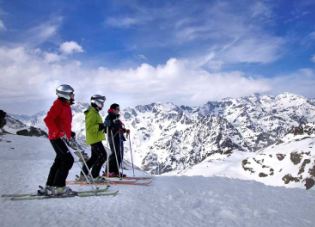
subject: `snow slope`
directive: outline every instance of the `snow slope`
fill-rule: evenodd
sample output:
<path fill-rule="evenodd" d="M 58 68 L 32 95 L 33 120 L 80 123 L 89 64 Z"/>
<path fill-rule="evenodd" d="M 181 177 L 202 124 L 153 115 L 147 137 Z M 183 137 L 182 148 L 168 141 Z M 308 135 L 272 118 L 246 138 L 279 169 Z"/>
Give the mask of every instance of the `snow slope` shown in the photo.
<path fill-rule="evenodd" d="M 306 191 L 299 189 L 288 189 L 281 187 L 271 187 L 255 182 L 215 177 L 162 176 L 154 178 L 154 183 L 150 187 L 128 186 L 114 186 L 121 191 L 117 197 L 98 197 L 59 199 L 36 201 L 9 201 L 1 198 L 0 209 L 1 227 L 22 226 L 117 226 L 123 227 L 134 226 L 170 226 L 174 227 L 189 226 L 238 226 L 242 227 L 265 226 L 314 226 L 315 222 L 314 210 L 315 202 L 315 190 Z M 37 186 L 45 182 L 53 157 L 53 151 L 47 139 L 43 138 L 27 137 L 12 135 L 2 135 L 0 139 L 0 193 L 21 192 L 30 192 L 36 190 Z M 69 179 L 73 179 L 74 175 L 78 173 L 79 169 L 75 164 L 70 173 Z"/>
<path fill-rule="evenodd" d="M 123 108 L 122 117 L 127 127 L 131 129 L 135 160 L 137 165 L 154 174 L 160 174 L 172 171 L 181 171 L 197 164 L 212 156 L 223 154 L 227 156 L 232 153 L 249 152 L 255 152 L 272 144 L 283 137 L 292 127 L 298 126 L 302 123 L 315 122 L 315 105 L 312 100 L 295 94 L 284 93 L 277 96 L 255 95 L 233 99 L 227 98 L 217 102 L 210 102 L 198 107 L 178 106 L 171 103 L 154 103 L 147 105 L 140 105 L 133 108 Z M 73 128 L 76 132 L 79 139 L 84 140 L 84 111 L 87 107 L 87 104 L 78 103 L 73 106 Z M 26 123 L 46 130 L 42 120 L 45 115 L 46 111 L 30 117 L 22 116 L 15 116 Z"/>
<path fill-rule="evenodd" d="M 259 152 L 243 152 L 233 153 L 227 157 L 224 155 L 219 154 L 211 156 L 202 162 L 194 166 L 183 171 L 174 172 L 169 174 L 170 175 L 179 174 L 177 175 L 200 176 L 223 176 L 233 178 L 248 180 L 253 180 L 261 182 L 267 185 L 293 187 L 309 188 L 313 186 L 315 182 L 315 124 L 309 124 L 295 128 L 284 137 L 276 143 L 258 151 Z"/>

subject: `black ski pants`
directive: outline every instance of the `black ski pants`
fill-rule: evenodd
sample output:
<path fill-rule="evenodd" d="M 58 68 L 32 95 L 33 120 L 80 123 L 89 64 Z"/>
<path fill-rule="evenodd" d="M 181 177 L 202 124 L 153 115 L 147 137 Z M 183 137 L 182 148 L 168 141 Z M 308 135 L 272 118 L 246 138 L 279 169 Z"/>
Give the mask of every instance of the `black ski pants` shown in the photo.
<path fill-rule="evenodd" d="M 112 136 L 108 136 L 109 143 L 111 151 L 111 154 L 109 158 L 109 172 L 114 173 L 119 173 L 119 168 L 123 159 L 123 140 L 119 137 L 121 137 L 119 134 L 113 137 Z M 116 161 L 116 157 L 117 155 L 117 159 Z M 116 156 L 115 154 L 116 151 Z M 117 164 L 118 161 L 118 166 Z"/>
<path fill-rule="evenodd" d="M 56 153 L 56 157 L 52 166 L 51 166 L 46 185 L 49 186 L 64 187 L 66 184 L 66 179 L 68 175 L 70 169 L 71 169 L 74 162 L 74 159 L 72 155 L 68 149 L 65 143 L 59 138 L 60 139 L 50 140 L 50 141 Z"/>
<path fill-rule="evenodd" d="M 104 147 L 101 141 L 96 143 L 91 145 L 91 156 L 89 160 L 86 163 L 89 169 L 88 171 L 84 164 L 83 167 L 82 172 L 83 170 L 85 174 L 88 175 L 88 172 L 91 168 L 91 174 L 93 178 L 99 177 L 100 171 L 107 158 L 107 155 Z"/>

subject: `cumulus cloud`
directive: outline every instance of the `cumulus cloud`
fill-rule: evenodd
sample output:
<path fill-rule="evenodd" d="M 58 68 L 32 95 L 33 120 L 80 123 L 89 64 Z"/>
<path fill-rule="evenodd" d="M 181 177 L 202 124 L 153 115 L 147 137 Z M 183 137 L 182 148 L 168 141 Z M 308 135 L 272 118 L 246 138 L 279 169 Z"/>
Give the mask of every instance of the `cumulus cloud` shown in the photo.
<path fill-rule="evenodd" d="M 178 104 L 197 105 L 204 103 L 210 100 L 216 100 L 228 97 L 236 97 L 250 95 L 254 93 L 276 93 L 284 91 L 288 91 L 314 97 L 315 75 L 314 71 L 309 69 L 303 69 L 289 75 L 280 75 L 270 79 L 262 77 L 251 77 L 239 71 L 221 72 L 208 72 L 194 62 L 172 58 L 164 64 L 153 66 L 149 64 L 142 64 L 132 68 L 122 69 L 117 69 L 102 67 L 86 67 L 79 62 L 68 59 L 64 61 L 58 61 L 58 56 L 36 49 L 29 49 L 21 47 L 10 48 L 6 47 L 0 47 L 0 102 L 2 106 L 9 102 L 27 104 L 24 110 L 29 108 L 27 103 L 43 103 L 45 99 L 50 101 L 55 97 L 55 87 L 60 84 L 65 83 L 71 84 L 76 89 L 76 100 L 86 102 L 92 94 L 97 93 L 106 95 L 109 102 L 118 102 L 126 106 L 160 101 L 162 102 L 171 101 Z"/>
<path fill-rule="evenodd" d="M 83 49 L 77 42 L 73 41 L 66 41 L 68 42 L 64 42 L 60 45 L 59 49 L 61 53 L 68 55 L 75 53 L 81 53 L 85 51 Z"/>
<path fill-rule="evenodd" d="M 273 78 L 269 79 L 268 79 L 267 83 L 271 84 L 273 89 L 272 88 L 272 93 L 289 92 L 300 94 L 311 98 L 315 98 L 315 89 L 314 91 L 315 83 L 315 72 L 313 69 L 305 68 L 304 69 L 300 69 L 296 71 L 286 75 L 278 75 Z"/>
<path fill-rule="evenodd" d="M 227 96 L 236 97 L 251 94 L 255 92 L 265 92 L 271 89 L 263 80 L 250 78 L 240 72 L 213 73 L 213 74 L 199 68 L 192 68 L 186 62 L 174 58 L 167 61 L 165 64 L 154 66 L 147 64 L 142 64 L 135 68 L 123 69 L 111 69 L 102 67 L 94 68 L 86 68 L 77 62 L 69 60 L 65 62 L 51 61 L 47 61 L 43 56 L 47 56 L 47 53 L 38 51 L 30 50 L 22 47 L 12 48 L 7 48 L 1 47 L 0 52 L 0 101 L 3 102 L 10 100 L 22 100 L 26 101 L 52 98 L 55 94 L 54 90 L 57 85 L 61 83 L 68 83 L 75 87 L 77 96 L 83 101 L 87 101 L 90 95 L 97 92 L 114 97 L 120 97 L 124 103 L 133 104 L 140 104 L 157 101 L 173 101 L 177 103 L 194 105 L 203 103 L 209 100 L 219 99 Z"/>
<path fill-rule="evenodd" d="M 43 56 L 46 61 L 47 62 L 49 63 L 56 62 L 60 61 L 63 57 L 55 53 L 54 53 L 47 52 L 43 53 Z"/>

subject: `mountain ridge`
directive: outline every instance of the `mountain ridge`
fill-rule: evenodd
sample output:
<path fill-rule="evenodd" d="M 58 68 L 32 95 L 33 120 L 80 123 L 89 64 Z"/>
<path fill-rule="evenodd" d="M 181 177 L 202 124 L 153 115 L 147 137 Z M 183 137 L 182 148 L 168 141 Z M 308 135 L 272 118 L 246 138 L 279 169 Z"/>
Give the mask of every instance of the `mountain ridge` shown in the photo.
<path fill-rule="evenodd" d="M 152 174 L 160 174 L 173 171 L 180 172 L 203 161 L 209 157 L 218 155 L 222 158 L 226 158 L 233 153 L 243 152 L 248 153 L 254 153 L 277 142 L 287 134 L 293 127 L 297 127 L 302 124 L 315 122 L 315 106 L 314 99 L 308 99 L 302 96 L 289 93 L 283 93 L 276 96 L 261 95 L 257 94 L 251 96 L 236 98 L 226 98 L 221 101 L 208 102 L 204 105 L 193 107 L 183 105 L 179 106 L 172 103 L 154 103 L 124 108 L 122 112 L 122 119 L 126 125 L 132 131 L 131 137 L 136 164 Z M 83 110 L 89 105 L 78 103 L 73 106 L 73 128 L 77 133 L 79 139 L 83 142 L 85 130 Z M 34 119 L 43 119 L 43 115 L 36 115 Z M 126 142 L 126 157 L 128 157 L 129 149 Z M 43 129 L 43 123 L 35 125 Z M 105 117 L 103 111 L 101 116 Z"/>

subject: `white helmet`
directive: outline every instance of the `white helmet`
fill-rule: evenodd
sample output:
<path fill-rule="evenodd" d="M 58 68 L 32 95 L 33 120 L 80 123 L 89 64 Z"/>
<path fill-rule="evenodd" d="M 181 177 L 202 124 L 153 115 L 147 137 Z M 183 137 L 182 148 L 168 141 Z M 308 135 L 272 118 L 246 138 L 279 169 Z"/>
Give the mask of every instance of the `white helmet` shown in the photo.
<path fill-rule="evenodd" d="M 65 98 L 67 100 L 71 100 L 71 96 L 74 92 L 74 90 L 70 85 L 64 84 L 59 86 L 56 89 L 56 93 L 58 97 Z"/>
<path fill-rule="evenodd" d="M 105 101 L 106 99 L 106 97 L 101 95 L 93 95 L 91 98 L 91 104 L 95 104 L 99 109 L 102 109 Z"/>

